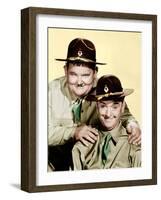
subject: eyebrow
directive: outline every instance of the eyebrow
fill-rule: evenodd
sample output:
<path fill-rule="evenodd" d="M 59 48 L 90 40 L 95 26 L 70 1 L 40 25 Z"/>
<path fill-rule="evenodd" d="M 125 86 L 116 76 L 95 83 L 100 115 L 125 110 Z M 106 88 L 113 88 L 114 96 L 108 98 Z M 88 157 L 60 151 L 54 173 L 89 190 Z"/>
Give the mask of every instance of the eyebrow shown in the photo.
<path fill-rule="evenodd" d="M 119 102 L 121 101 L 115 101 L 112 103 L 117 104 L 121 103 Z"/>
<path fill-rule="evenodd" d="M 113 104 L 119 104 L 121 102 L 119 101 L 113 101 Z M 100 101 L 100 103 L 106 105 L 106 103 L 102 101 Z"/>
<path fill-rule="evenodd" d="M 107 104 L 102 101 L 99 102 L 98 100 L 99 103 L 105 104 Z"/>
<path fill-rule="evenodd" d="M 90 72 L 86 72 L 88 73 L 83 73 L 79 75 L 81 76 L 90 76 Z M 76 75 L 78 75 L 76 72 L 70 71 L 69 74 Z"/>
<path fill-rule="evenodd" d="M 75 72 L 71 71 L 70 70 L 69 74 L 77 74 Z"/>

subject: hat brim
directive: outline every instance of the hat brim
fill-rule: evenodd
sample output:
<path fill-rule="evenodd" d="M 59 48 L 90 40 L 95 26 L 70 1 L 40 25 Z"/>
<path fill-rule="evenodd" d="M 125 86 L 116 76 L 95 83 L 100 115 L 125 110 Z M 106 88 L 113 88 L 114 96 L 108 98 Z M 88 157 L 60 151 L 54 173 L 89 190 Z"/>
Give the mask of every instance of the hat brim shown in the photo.
<path fill-rule="evenodd" d="M 129 95 L 133 93 L 134 91 L 134 89 L 125 89 L 121 92 L 118 92 L 100 95 L 93 94 L 86 97 L 87 100 L 90 101 L 99 101 L 103 99 L 107 100 L 112 98 L 113 99 L 117 99 L 117 98 L 119 99 L 120 97 L 124 97 Z"/>
<path fill-rule="evenodd" d="M 79 62 L 88 63 L 92 63 L 100 65 L 106 65 L 106 63 L 95 62 L 95 61 L 89 59 L 77 57 L 71 57 L 73 58 L 63 59 L 56 59 L 54 60 L 60 61 L 73 62 L 77 62 L 75 61 Z"/>

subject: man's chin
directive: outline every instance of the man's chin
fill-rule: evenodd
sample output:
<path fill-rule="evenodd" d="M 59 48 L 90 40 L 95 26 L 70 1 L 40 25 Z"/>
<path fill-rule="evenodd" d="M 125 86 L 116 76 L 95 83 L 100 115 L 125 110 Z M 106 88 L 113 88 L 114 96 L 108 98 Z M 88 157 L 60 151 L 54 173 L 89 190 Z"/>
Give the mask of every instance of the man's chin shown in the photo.
<path fill-rule="evenodd" d="M 84 91 L 81 91 L 74 94 L 77 96 L 80 97 L 87 95 L 86 94 Z"/>
<path fill-rule="evenodd" d="M 76 94 L 76 96 L 80 98 L 86 95 L 83 93 L 79 93 L 81 94 Z"/>
<path fill-rule="evenodd" d="M 104 127 L 107 128 L 105 129 L 109 131 L 113 129 L 113 126 L 109 123 L 104 123 Z"/>

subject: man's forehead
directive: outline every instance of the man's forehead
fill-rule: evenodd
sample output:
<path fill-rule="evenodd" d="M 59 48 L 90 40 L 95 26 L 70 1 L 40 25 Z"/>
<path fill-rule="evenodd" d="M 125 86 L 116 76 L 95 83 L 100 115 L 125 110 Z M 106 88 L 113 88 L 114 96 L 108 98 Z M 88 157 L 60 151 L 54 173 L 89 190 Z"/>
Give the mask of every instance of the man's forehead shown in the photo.
<path fill-rule="evenodd" d="M 69 67 L 85 67 L 90 68 L 90 64 L 89 63 L 79 62 L 69 62 Z"/>
<path fill-rule="evenodd" d="M 98 101 L 99 105 L 100 103 L 103 104 L 108 105 L 121 104 L 122 102 L 118 100 L 102 100 Z"/>
<path fill-rule="evenodd" d="M 92 69 L 86 64 L 74 64 L 70 63 L 68 67 L 68 70 L 78 72 L 82 71 L 85 72 L 91 72 L 94 70 Z"/>

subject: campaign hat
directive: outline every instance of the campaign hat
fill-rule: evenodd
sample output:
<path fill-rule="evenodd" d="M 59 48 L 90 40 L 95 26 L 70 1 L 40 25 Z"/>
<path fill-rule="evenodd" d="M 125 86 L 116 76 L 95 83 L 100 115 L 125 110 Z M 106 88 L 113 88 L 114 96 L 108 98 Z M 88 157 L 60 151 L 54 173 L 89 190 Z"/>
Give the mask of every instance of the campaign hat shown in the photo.
<path fill-rule="evenodd" d="M 58 61 L 75 62 L 87 63 L 91 63 L 99 65 L 105 65 L 106 63 L 97 62 L 96 59 L 96 49 L 94 44 L 90 40 L 82 38 L 75 38 L 70 42 L 68 46 L 67 57 L 63 59 L 64 58 L 59 58 L 55 59 Z"/>
<path fill-rule="evenodd" d="M 92 94 L 88 95 L 87 100 L 95 101 L 106 100 L 119 100 L 126 96 L 127 96 L 134 92 L 134 89 L 123 89 L 121 82 L 119 78 L 113 75 L 104 75 L 98 80 L 96 88 Z"/>

